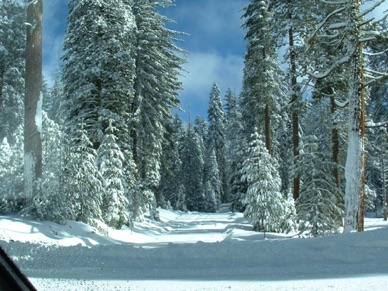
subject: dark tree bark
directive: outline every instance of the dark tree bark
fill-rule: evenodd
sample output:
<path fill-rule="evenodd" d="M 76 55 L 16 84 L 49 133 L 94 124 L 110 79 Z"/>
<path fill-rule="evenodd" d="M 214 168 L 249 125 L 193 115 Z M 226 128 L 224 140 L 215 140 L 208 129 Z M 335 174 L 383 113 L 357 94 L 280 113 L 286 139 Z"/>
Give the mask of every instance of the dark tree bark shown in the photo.
<path fill-rule="evenodd" d="M 358 53 L 360 58 L 359 71 L 360 87 L 359 85 L 360 107 L 360 126 L 361 140 L 363 147 L 361 154 L 361 178 L 360 201 L 360 214 L 358 226 L 358 231 L 360 232 L 364 231 L 364 226 L 365 204 L 365 184 L 366 180 L 365 175 L 366 160 L 365 147 L 366 142 L 365 141 L 366 126 L 365 117 L 365 77 L 364 66 L 362 56 L 362 44 L 363 43 L 359 42 L 358 47 Z"/>
<path fill-rule="evenodd" d="M 336 124 L 333 124 L 332 127 L 332 161 L 338 165 L 333 171 L 333 175 L 335 179 L 336 183 L 337 188 L 341 188 L 341 171 L 339 166 L 340 164 L 340 159 L 339 138 L 339 133 L 337 127 L 336 129 Z M 330 94 L 331 112 L 333 116 L 335 114 L 336 108 L 335 101 L 335 97 L 333 93 Z M 329 89 L 332 91 L 332 88 Z"/>
<path fill-rule="evenodd" d="M 294 40 L 293 29 L 290 27 L 289 32 L 290 62 L 291 84 L 292 95 L 291 96 L 292 117 L 293 137 L 293 148 L 294 160 L 299 154 L 299 114 L 298 110 L 299 104 L 299 99 L 298 94 L 296 91 L 298 87 L 297 84 L 297 79 L 296 74 L 297 76 L 296 63 L 296 58 L 294 50 Z M 293 183 L 294 187 L 293 188 L 293 197 L 295 201 L 299 198 L 300 188 L 300 176 L 295 176 Z M 292 17 L 290 14 L 290 19 Z"/>
<path fill-rule="evenodd" d="M 265 139 L 266 147 L 268 151 L 268 152 L 272 157 L 272 144 L 271 131 L 270 108 L 268 104 L 266 104 L 265 109 Z"/>
<path fill-rule="evenodd" d="M 25 98 L 24 103 L 25 107 L 24 124 L 24 155 L 25 163 L 24 167 L 25 173 L 25 187 L 26 203 L 36 195 L 38 190 L 37 184 L 42 176 L 42 144 L 40 130 L 41 130 L 40 117 L 41 108 L 37 108 L 42 104 L 41 96 L 42 84 L 42 29 L 43 7 L 43 0 L 28 0 L 27 9 L 27 31 L 26 54 L 26 77 Z"/>
<path fill-rule="evenodd" d="M 3 105 L 4 101 L 3 100 L 3 96 L 4 78 L 4 69 L 3 71 L 0 67 L 0 115 L 4 114 L 3 113 Z M 0 143 L 5 136 L 5 133 L 1 124 L 0 127 Z"/>
<path fill-rule="evenodd" d="M 387 221 L 387 216 L 388 218 L 387 211 L 387 200 L 386 187 L 386 183 L 385 166 L 385 161 L 383 157 L 381 162 L 382 168 L 382 178 L 383 182 L 382 193 L 383 199 L 384 221 Z"/>
<path fill-rule="evenodd" d="M 3 95 L 4 79 L 4 72 L 0 67 L 0 112 L 1 112 L 3 105 Z"/>

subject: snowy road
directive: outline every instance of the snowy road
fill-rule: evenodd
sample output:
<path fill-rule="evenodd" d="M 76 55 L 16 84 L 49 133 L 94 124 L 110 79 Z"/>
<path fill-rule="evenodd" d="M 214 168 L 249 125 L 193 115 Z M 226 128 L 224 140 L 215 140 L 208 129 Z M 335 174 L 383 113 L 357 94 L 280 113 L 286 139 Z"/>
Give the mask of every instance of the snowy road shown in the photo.
<path fill-rule="evenodd" d="M 109 230 L 109 237 L 97 235 L 92 228 L 81 223 L 71 222 L 61 225 L 45 222 L 36 222 L 18 217 L 0 217 L 0 243 L 15 259 L 40 290 L 235 290 L 320 290 L 325 289 L 356 290 L 386 289 L 388 282 L 388 223 L 375 219 L 366 219 L 366 225 L 370 231 L 312 239 L 298 239 L 276 234 L 267 234 L 267 239 L 260 233 L 252 232 L 249 223 L 239 214 L 226 211 L 214 214 L 172 212 L 160 210 L 160 222 L 145 221 L 136 225 L 135 229 Z"/>

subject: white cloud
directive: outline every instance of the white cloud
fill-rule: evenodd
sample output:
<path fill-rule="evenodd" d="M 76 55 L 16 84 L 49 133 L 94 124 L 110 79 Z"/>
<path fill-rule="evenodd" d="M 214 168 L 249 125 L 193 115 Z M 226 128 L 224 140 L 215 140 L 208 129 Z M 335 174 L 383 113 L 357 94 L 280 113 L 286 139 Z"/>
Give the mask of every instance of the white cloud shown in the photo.
<path fill-rule="evenodd" d="M 181 80 L 183 83 L 184 89 L 181 93 L 182 106 L 187 112 L 191 111 L 193 115 L 199 115 L 206 116 L 207 107 L 210 93 L 213 83 L 217 83 L 221 90 L 223 97 L 228 87 L 237 93 L 240 92 L 242 83 L 243 69 L 243 56 L 231 55 L 223 56 L 220 54 L 213 52 L 191 52 L 188 58 L 188 64 L 184 67 L 188 72 Z"/>
<path fill-rule="evenodd" d="M 182 79 L 184 86 L 184 92 L 195 95 L 200 98 L 207 98 L 209 94 L 204 94 L 206 95 L 201 97 L 203 91 L 210 93 L 212 85 L 215 81 L 221 88 L 226 88 L 230 87 L 237 90 L 237 89 L 241 88 L 242 73 L 243 67 L 243 57 L 233 55 L 223 56 L 214 52 L 195 52 L 189 54 L 188 60 L 188 64 L 185 65 L 185 68 L 188 72 L 185 78 Z"/>

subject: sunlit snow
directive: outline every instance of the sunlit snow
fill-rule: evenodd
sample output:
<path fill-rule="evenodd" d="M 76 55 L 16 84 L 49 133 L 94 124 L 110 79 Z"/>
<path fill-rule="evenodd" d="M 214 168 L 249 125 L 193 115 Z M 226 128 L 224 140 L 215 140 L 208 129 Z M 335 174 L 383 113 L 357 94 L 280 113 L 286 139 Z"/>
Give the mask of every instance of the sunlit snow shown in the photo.
<path fill-rule="evenodd" d="M 0 216 L 0 243 L 27 275 L 39 290 L 330 290 L 385 290 L 388 283 L 388 223 L 381 218 L 367 218 L 365 222 L 367 231 L 363 233 L 352 233 L 316 238 L 299 238 L 294 234 L 257 233 L 252 231 L 252 227 L 242 214 L 229 212 L 228 205 L 223 205 L 218 213 L 205 213 L 170 211 L 159 209 L 160 221 L 152 221 L 146 216 L 145 222 L 137 223 L 133 229 L 125 227 L 120 230 L 108 229 L 108 236 L 99 235 L 96 229 L 80 222 L 68 221 L 63 224 L 35 221 L 21 216 Z"/>
<path fill-rule="evenodd" d="M 40 92 L 40 96 L 37 105 L 35 117 L 35 123 L 37 127 L 37 130 L 41 136 L 42 132 L 42 114 L 43 94 L 44 93 Z"/>

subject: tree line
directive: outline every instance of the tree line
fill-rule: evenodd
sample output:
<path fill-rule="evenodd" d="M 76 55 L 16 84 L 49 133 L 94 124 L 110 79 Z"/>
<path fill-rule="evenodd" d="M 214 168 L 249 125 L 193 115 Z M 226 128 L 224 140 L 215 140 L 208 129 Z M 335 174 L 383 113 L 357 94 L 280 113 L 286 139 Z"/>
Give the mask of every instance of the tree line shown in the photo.
<path fill-rule="evenodd" d="M 379 7 L 384 1 L 373 1 L 371 8 L 362 13 L 360 0 L 349 0 L 339 2 L 311 1 L 307 3 L 284 1 L 251 1 L 242 11 L 247 44 L 242 91 L 238 94 L 228 89 L 223 96 L 216 82 L 209 90 L 208 118 L 196 117 L 185 124 L 174 112 L 179 106 L 180 78 L 187 53 L 177 46 L 181 33 L 166 27 L 171 20 L 160 14 L 160 8 L 170 6 L 173 1 L 125 0 L 94 1 L 90 0 L 71 0 L 68 4 L 68 25 L 65 37 L 62 69 L 58 72 L 53 86 L 49 88 L 41 77 L 41 42 L 42 0 L 19 4 L 12 0 L 4 0 L 0 5 L 0 137 L 2 141 L 0 148 L 1 213 L 19 212 L 54 221 L 73 219 L 99 226 L 101 221 L 112 227 L 120 228 L 142 218 L 146 210 L 155 213 L 157 206 L 185 211 L 215 212 L 221 203 L 231 203 L 231 210 L 244 212 L 257 231 L 289 232 L 297 230 L 314 236 L 356 229 L 362 232 L 364 212 L 386 204 L 387 114 L 387 40 L 386 15 L 380 19 L 371 18 L 368 13 Z"/>

